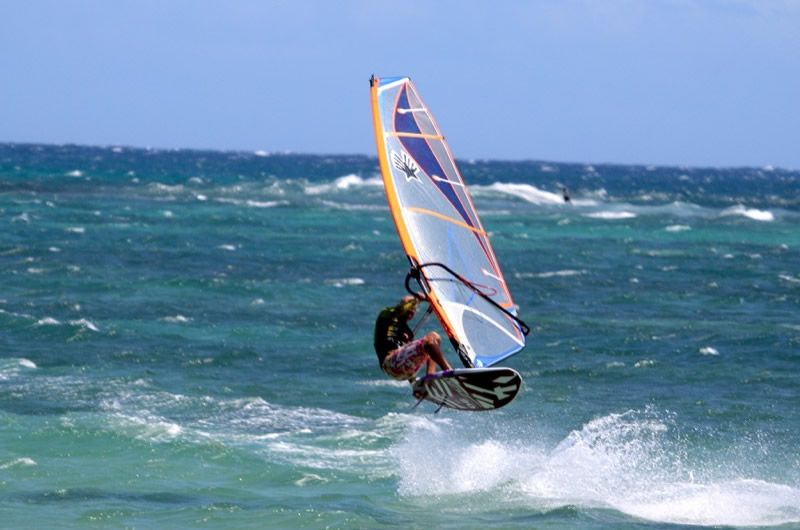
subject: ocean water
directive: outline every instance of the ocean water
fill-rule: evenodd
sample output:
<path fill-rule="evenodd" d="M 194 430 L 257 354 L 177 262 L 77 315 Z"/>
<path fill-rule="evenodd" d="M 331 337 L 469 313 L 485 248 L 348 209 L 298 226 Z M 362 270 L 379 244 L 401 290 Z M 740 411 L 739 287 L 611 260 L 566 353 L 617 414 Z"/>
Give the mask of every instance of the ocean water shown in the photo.
<path fill-rule="evenodd" d="M 512 405 L 491 413 L 456 413 L 424 403 L 414 410 L 408 385 L 391 381 L 380 373 L 371 344 L 375 313 L 401 296 L 407 264 L 390 218 L 374 157 L 3 144 L 0 152 L 0 528 L 563 528 L 800 527 L 800 172 L 774 168 L 683 168 L 463 160 L 461 166 L 521 313 L 533 330 L 526 350 L 504 363 L 522 372 L 525 387 Z M 573 195 L 571 205 L 560 200 L 562 185 Z"/>

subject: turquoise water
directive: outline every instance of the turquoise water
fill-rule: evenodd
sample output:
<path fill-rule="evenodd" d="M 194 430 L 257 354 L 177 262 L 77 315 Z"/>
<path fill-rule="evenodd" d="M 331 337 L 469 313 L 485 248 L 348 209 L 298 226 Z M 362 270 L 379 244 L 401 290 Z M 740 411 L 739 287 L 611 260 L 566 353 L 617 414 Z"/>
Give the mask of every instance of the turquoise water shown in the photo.
<path fill-rule="evenodd" d="M 374 158 L 0 144 L 0 502 L 0 527 L 11 528 L 673 528 L 684 526 L 800 527 L 800 172 L 771 168 L 679 168 L 516 162 L 464 161 L 461 165 L 523 318 L 533 327 L 527 349 L 505 363 L 521 372 L 526 383 L 516 402 L 493 414 L 434 412 L 427 403 L 414 410 L 408 386 L 383 377 L 371 348 L 376 311 L 399 298 L 407 265 L 388 213 Z M 561 186 L 570 188 L 572 205 L 560 200 Z"/>

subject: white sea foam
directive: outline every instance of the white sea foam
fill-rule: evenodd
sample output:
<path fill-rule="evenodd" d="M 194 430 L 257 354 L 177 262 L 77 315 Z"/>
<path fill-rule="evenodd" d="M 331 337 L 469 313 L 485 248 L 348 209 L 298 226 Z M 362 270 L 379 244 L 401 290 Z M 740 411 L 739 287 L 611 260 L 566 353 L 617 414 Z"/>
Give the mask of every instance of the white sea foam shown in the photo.
<path fill-rule="evenodd" d="M 680 232 L 687 231 L 691 230 L 691 227 L 687 225 L 671 225 L 664 228 L 668 232 Z"/>
<path fill-rule="evenodd" d="M 69 323 L 74 326 L 77 326 L 81 328 L 90 330 L 94 332 L 99 332 L 100 330 L 94 323 L 85 318 L 80 318 L 82 319 L 71 320 Z"/>
<path fill-rule="evenodd" d="M 273 208 L 279 206 L 283 206 L 291 204 L 287 201 L 282 200 L 278 201 L 260 201 L 249 199 L 244 200 L 240 199 L 226 198 L 213 199 L 217 202 L 236 205 L 237 206 L 243 206 L 255 208 Z"/>
<path fill-rule="evenodd" d="M 607 220 L 621 220 L 634 218 L 638 217 L 636 213 L 628 211 L 599 211 L 585 214 L 584 213 L 584 217 Z"/>
<path fill-rule="evenodd" d="M 237 250 L 237 246 L 232 244 L 224 244 L 217 246 L 218 249 L 230 251 L 235 251 Z"/>
<path fill-rule="evenodd" d="M 365 284 L 365 280 L 361 278 L 352 278 L 330 279 L 325 281 L 326 284 L 336 287 L 340 288 L 348 286 L 357 286 Z"/>
<path fill-rule="evenodd" d="M 84 234 L 87 230 L 83 227 L 67 227 L 65 230 L 66 232 L 71 233 L 80 234 Z"/>
<path fill-rule="evenodd" d="M 178 314 L 179 315 L 164 317 L 159 320 L 171 323 L 189 323 L 192 319 L 182 315 Z"/>
<path fill-rule="evenodd" d="M 271 460 L 314 469 L 329 470 L 350 470 L 360 468 L 369 473 L 387 474 L 383 449 L 368 448 L 373 443 L 360 443 L 362 439 L 371 441 L 384 435 L 375 432 L 373 423 L 363 419 L 324 409 L 274 405 L 260 398 L 220 399 L 209 396 L 189 396 L 160 391 L 146 382 L 108 389 L 108 395 L 101 403 L 101 408 L 108 417 L 108 427 L 118 433 L 155 443 L 169 442 L 177 439 L 183 442 L 243 447 Z M 332 439 L 355 440 L 358 444 L 315 445 L 316 436 Z"/>
<path fill-rule="evenodd" d="M 20 359 L 19 360 L 19 365 L 26 368 L 35 369 L 37 368 L 37 365 L 32 361 L 26 358 L 22 358 Z"/>
<path fill-rule="evenodd" d="M 37 326 L 54 326 L 61 325 L 61 322 L 54 318 L 50 317 L 46 317 L 39 320 L 34 324 Z"/>
<path fill-rule="evenodd" d="M 573 197 L 570 203 L 565 202 L 562 194 L 543 190 L 528 184 L 495 182 L 487 186 L 470 186 L 472 193 L 478 196 L 483 195 L 495 195 L 500 194 L 515 197 L 536 205 L 551 205 L 574 206 L 586 207 L 587 206 L 595 206 L 599 203 L 593 199 L 578 199 Z"/>
<path fill-rule="evenodd" d="M 699 351 L 700 354 L 706 356 L 719 356 L 720 354 L 718 350 L 712 347 L 708 346 L 702 348 L 700 348 Z"/>
<path fill-rule="evenodd" d="M 354 174 L 350 174 L 336 179 L 333 183 L 329 183 L 306 186 L 304 192 L 309 195 L 317 195 L 340 191 L 344 191 L 356 187 L 382 187 L 383 183 L 381 179 L 377 177 L 373 177 L 366 179 Z"/>
<path fill-rule="evenodd" d="M 790 283 L 796 284 L 800 284 L 800 277 L 795 277 L 788 274 L 778 274 L 780 279 Z"/>
<path fill-rule="evenodd" d="M 15 359 L 11 358 L 7 358 L 5 359 L 0 359 L 0 381 L 7 381 L 16 377 L 25 369 L 31 370 L 37 368 L 36 364 L 28 359 L 24 358 Z"/>
<path fill-rule="evenodd" d="M 403 381 L 386 378 L 379 379 L 375 379 L 363 381 L 359 381 L 358 384 L 366 386 L 379 387 L 386 387 L 403 388 L 407 389 L 411 387 L 407 381 Z"/>
<path fill-rule="evenodd" d="M 774 221 L 775 218 L 773 213 L 767 210 L 760 210 L 753 208 L 748 208 L 742 205 L 737 205 L 726 209 L 721 212 L 719 216 L 743 216 L 757 221 L 768 222 Z"/>
<path fill-rule="evenodd" d="M 77 178 L 78 177 L 82 177 L 84 173 L 82 171 L 78 170 L 74 170 L 66 173 L 65 172 L 65 176 Z"/>
<path fill-rule="evenodd" d="M 321 201 L 324 206 L 339 210 L 350 211 L 386 211 L 389 206 L 370 204 L 352 204 L 338 203 L 333 201 L 323 200 Z"/>
<path fill-rule="evenodd" d="M 0 464 L 0 470 L 23 466 L 33 466 L 38 465 L 36 461 L 30 458 L 26 457 L 21 457 L 5 463 Z"/>
<path fill-rule="evenodd" d="M 739 471 L 741 462 L 709 461 L 703 458 L 689 459 L 680 436 L 672 436 L 674 418 L 645 410 L 600 417 L 571 432 L 556 445 L 537 441 L 536 431 L 529 433 L 518 425 L 507 430 L 495 422 L 487 425 L 478 420 L 448 426 L 428 419 L 424 424 L 411 424 L 409 432 L 392 452 L 399 477 L 399 494 L 406 496 L 459 496 L 501 491 L 508 503 L 538 510 L 551 510 L 572 506 L 617 510 L 630 516 L 662 523 L 719 526 L 766 526 L 800 522 L 800 488 L 749 476 Z"/>
<path fill-rule="evenodd" d="M 148 185 L 148 188 L 152 191 L 160 193 L 172 194 L 176 194 L 183 193 L 185 189 L 184 185 L 180 184 L 176 185 L 169 185 L 156 182 Z"/>
<path fill-rule="evenodd" d="M 544 204 L 564 204 L 564 200 L 561 194 L 545 191 L 527 184 L 507 183 L 495 182 L 488 186 L 472 186 L 470 189 L 476 194 L 491 192 L 509 195 L 520 198 L 530 203 L 539 205 Z"/>
<path fill-rule="evenodd" d="M 587 274 L 587 270 L 579 270 L 565 269 L 567 270 L 551 271 L 538 273 L 518 272 L 513 275 L 518 279 L 537 278 L 567 277 Z"/>

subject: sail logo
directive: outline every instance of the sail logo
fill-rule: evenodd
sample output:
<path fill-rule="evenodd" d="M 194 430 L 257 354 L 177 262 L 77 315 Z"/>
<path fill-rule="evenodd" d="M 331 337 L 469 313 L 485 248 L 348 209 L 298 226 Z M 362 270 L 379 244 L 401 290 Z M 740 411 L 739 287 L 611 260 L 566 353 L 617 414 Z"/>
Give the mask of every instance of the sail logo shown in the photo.
<path fill-rule="evenodd" d="M 392 151 L 392 160 L 395 168 L 396 168 L 404 173 L 407 180 L 411 181 L 412 179 L 421 180 L 417 173 L 419 168 L 412 158 L 406 152 L 397 153 L 396 151 Z"/>

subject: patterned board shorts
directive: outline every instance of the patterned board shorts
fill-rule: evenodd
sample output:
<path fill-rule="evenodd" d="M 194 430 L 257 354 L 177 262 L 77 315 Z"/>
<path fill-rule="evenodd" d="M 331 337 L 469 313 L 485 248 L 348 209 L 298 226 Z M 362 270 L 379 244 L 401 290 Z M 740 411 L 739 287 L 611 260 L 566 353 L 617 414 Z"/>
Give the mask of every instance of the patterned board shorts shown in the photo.
<path fill-rule="evenodd" d="M 391 352 L 384 360 L 382 366 L 383 370 L 389 375 L 395 379 L 404 380 L 412 379 L 419 370 L 423 363 L 428 360 L 428 356 L 424 348 L 424 339 L 419 339 L 410 342 Z"/>

